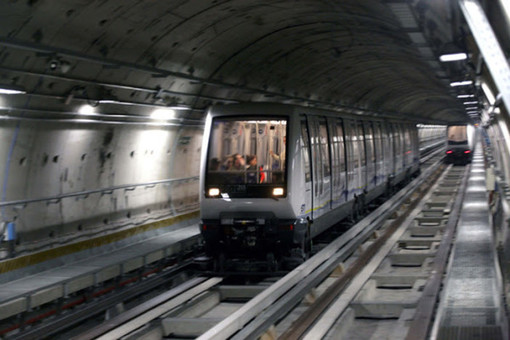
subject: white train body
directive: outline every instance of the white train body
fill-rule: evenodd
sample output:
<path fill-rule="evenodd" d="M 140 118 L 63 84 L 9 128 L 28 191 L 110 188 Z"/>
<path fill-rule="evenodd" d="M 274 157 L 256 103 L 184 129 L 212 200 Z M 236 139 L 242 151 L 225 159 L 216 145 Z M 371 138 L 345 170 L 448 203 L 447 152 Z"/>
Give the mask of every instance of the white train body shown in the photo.
<path fill-rule="evenodd" d="M 270 252 L 283 256 L 292 249 L 305 250 L 308 241 L 350 214 L 356 214 L 365 204 L 384 193 L 419 170 L 418 134 L 415 124 L 385 120 L 378 118 L 352 115 L 290 105 L 263 103 L 249 103 L 210 107 L 207 115 L 201 163 L 200 192 L 202 231 L 206 244 L 207 252 L 214 255 L 224 252 L 242 253 Z M 254 155 L 256 159 L 251 166 L 248 162 Z"/>

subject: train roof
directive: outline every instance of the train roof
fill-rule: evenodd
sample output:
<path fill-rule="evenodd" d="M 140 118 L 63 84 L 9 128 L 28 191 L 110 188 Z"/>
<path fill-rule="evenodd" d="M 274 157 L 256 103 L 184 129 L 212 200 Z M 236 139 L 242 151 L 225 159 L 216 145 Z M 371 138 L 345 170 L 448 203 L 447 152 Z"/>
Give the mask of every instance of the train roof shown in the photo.
<path fill-rule="evenodd" d="M 357 119 L 383 120 L 390 121 L 412 123 L 417 123 L 413 121 L 404 119 L 395 120 L 397 119 L 380 116 L 376 113 L 371 114 L 367 113 L 359 114 L 345 110 L 328 110 L 311 107 L 288 104 L 268 102 L 242 102 L 240 103 L 210 106 L 207 113 L 212 116 L 226 115 L 237 116 L 243 115 L 250 116 L 272 116 L 276 115 L 285 116 L 290 116 L 300 114 L 310 114 L 323 115 L 333 117 Z"/>

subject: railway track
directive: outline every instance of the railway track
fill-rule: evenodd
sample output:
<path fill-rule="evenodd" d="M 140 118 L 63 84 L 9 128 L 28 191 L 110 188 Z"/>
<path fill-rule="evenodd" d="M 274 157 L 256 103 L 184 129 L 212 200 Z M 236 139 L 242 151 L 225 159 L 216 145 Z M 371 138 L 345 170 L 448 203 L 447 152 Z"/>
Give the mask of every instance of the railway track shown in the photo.
<path fill-rule="evenodd" d="M 194 275 L 193 257 L 183 257 L 179 262 L 167 263 L 165 267 L 152 272 L 133 276 L 117 282 L 106 282 L 104 286 L 92 287 L 87 293 L 75 300 L 61 302 L 59 306 L 50 305 L 47 310 L 39 309 L 31 312 L 38 316 L 32 323 L 23 313 L 19 317 L 19 322 L 27 325 L 5 335 L 2 338 L 23 340 L 34 339 L 69 339 L 79 333 L 88 334 L 90 330 L 107 318 L 141 303 L 151 296 L 167 290 L 184 282 L 188 282 Z"/>
<path fill-rule="evenodd" d="M 75 339 L 149 338 L 250 339 L 265 335 L 286 339 L 338 338 L 339 334 L 351 339 L 365 339 L 383 337 L 405 338 L 407 334 L 427 333 L 452 238 L 456 215 L 462 197 L 464 168 L 445 167 L 437 162 L 417 179 L 303 264 L 281 277 L 268 278 L 248 284 L 232 284 L 227 277 L 203 277 L 195 278 L 102 324 L 92 332 L 85 333 Z M 414 314 L 423 322 L 412 324 Z"/>
<path fill-rule="evenodd" d="M 365 250 L 347 261 L 345 274 L 336 279 L 325 282 L 321 288 L 324 292 L 313 306 L 293 320 L 290 326 L 282 325 L 283 330 L 279 339 L 317 339 L 321 338 L 370 339 L 388 338 L 399 339 L 425 339 L 430 329 L 433 313 L 433 307 L 437 300 L 442 277 L 446 264 L 460 205 L 466 173 L 465 168 L 454 168 L 450 167 L 422 200 L 410 204 L 403 209 L 407 211 L 381 229 L 378 237 L 362 246 Z M 350 272 L 357 273 L 349 279 Z"/>

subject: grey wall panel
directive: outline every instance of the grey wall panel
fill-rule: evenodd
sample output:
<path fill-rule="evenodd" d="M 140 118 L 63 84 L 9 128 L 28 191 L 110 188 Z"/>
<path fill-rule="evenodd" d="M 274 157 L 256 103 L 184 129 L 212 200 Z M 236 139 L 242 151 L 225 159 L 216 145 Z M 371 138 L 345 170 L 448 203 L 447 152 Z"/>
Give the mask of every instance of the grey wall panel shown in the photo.
<path fill-rule="evenodd" d="M 1 208 L 3 221 L 15 219 L 20 244 L 43 243 L 56 239 L 69 238 L 139 224 L 154 219 L 198 209 L 198 178 L 181 182 L 167 181 L 198 176 L 201 143 L 203 130 L 198 127 L 84 124 L 69 123 L 31 122 L 21 121 L 18 125 L 14 123 L 3 124 L 0 128 L 0 162 L 5 165 L 0 170 L 2 184 L 3 202 L 21 201 L 17 204 Z M 92 193 L 68 197 L 76 193 L 92 191 Z M 22 203 L 33 199 L 42 199 L 37 202 Z"/>

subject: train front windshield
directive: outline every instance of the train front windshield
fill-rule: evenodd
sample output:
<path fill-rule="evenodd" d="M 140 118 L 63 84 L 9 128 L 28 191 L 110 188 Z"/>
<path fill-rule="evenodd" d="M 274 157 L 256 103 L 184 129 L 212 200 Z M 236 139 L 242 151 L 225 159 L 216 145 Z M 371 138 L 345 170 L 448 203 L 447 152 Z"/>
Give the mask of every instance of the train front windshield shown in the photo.
<path fill-rule="evenodd" d="M 262 197 L 286 196 L 286 146 L 287 120 L 283 118 L 272 119 L 262 118 L 216 117 L 212 122 L 206 168 L 206 196 L 211 197 L 253 197 Z"/>
<path fill-rule="evenodd" d="M 448 144 L 451 145 L 468 144 L 468 139 L 467 126 L 465 125 L 450 125 L 452 126 L 448 126 Z"/>

